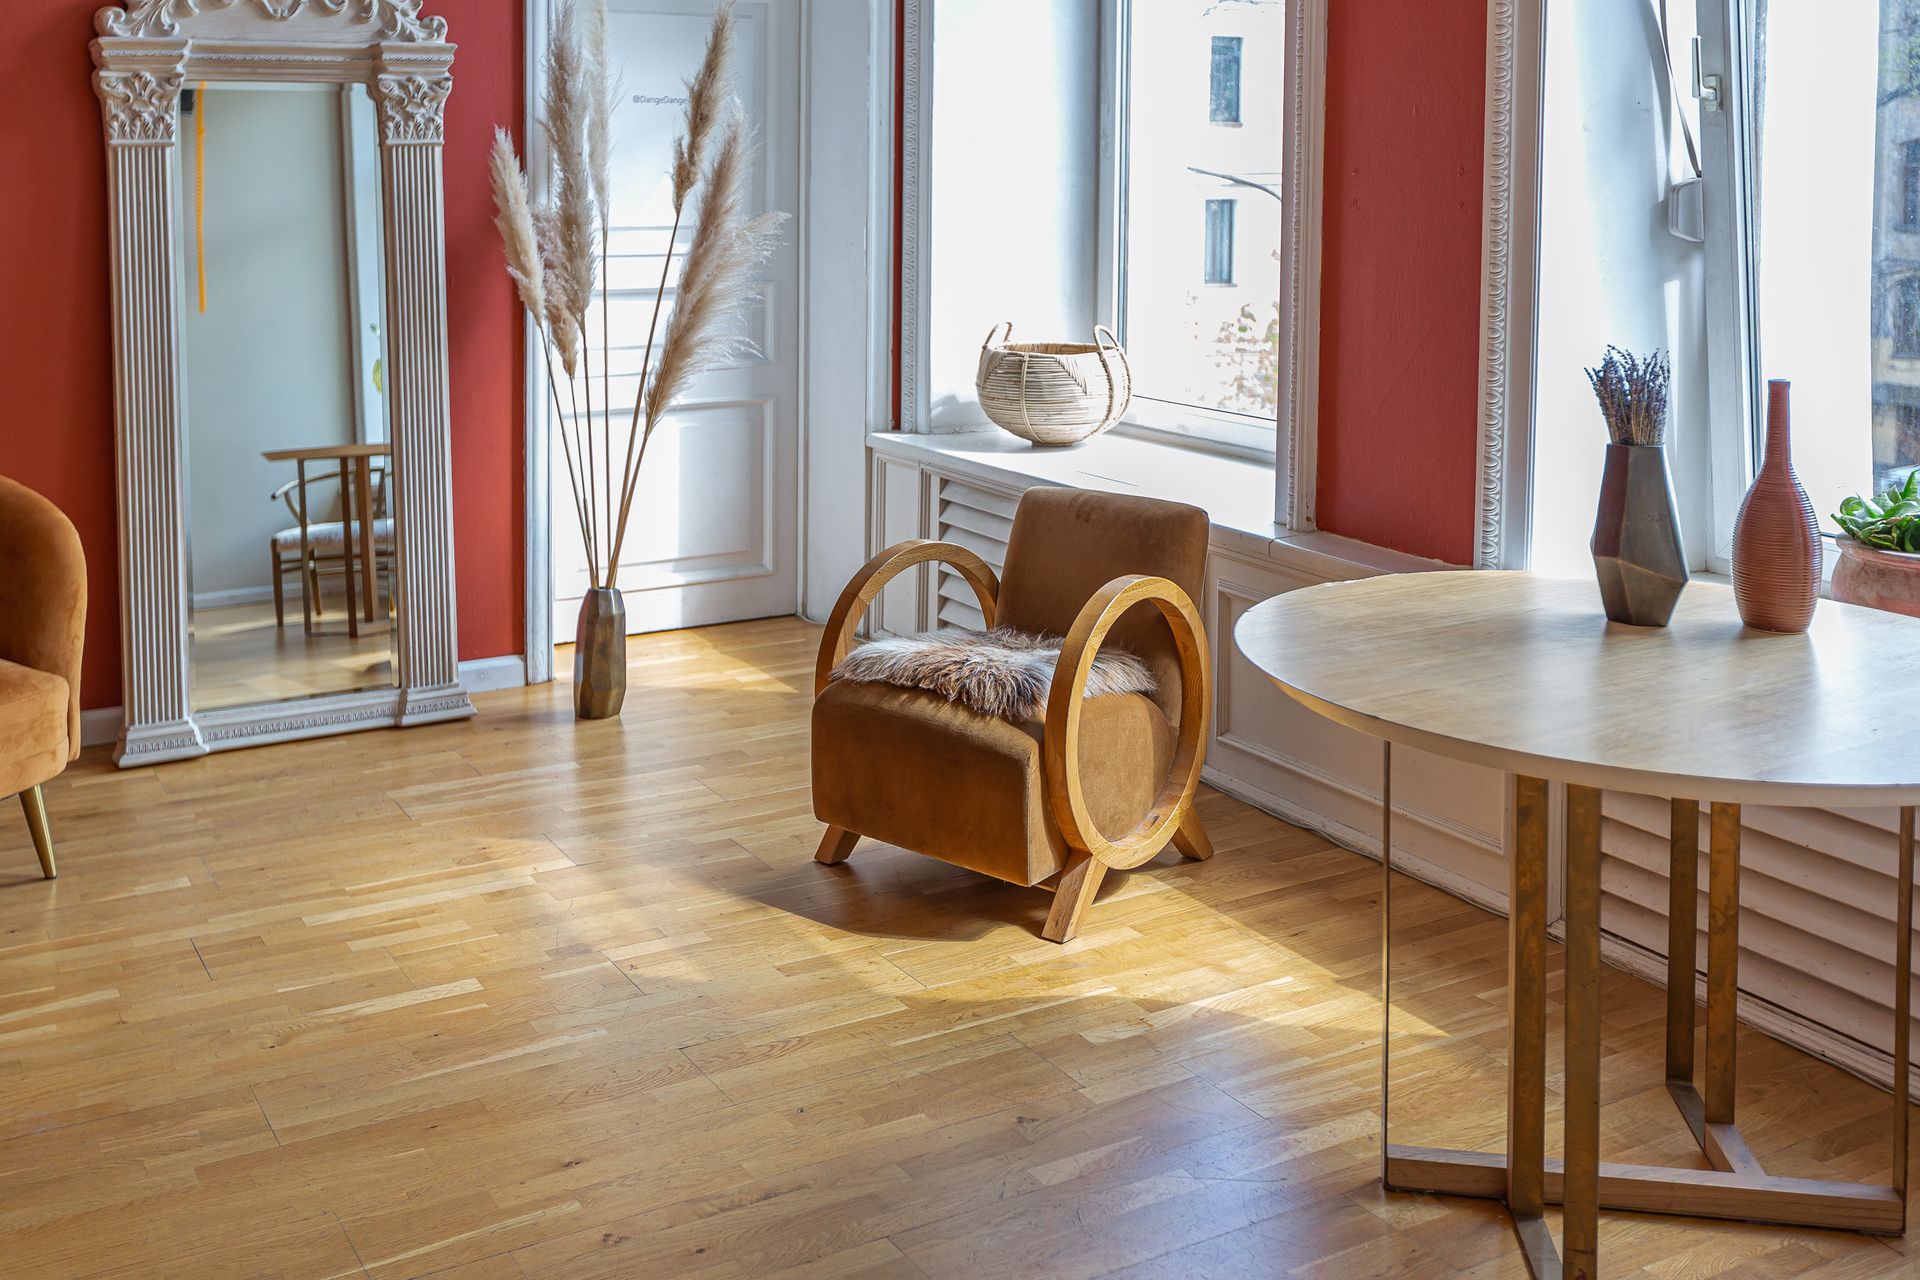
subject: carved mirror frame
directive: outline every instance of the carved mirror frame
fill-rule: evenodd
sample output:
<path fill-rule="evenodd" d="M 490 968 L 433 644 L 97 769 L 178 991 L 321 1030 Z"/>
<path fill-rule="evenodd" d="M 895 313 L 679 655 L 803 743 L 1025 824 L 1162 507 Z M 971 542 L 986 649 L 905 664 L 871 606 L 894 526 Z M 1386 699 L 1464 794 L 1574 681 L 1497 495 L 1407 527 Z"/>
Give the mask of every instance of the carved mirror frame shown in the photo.
<path fill-rule="evenodd" d="M 200 756 L 211 751 L 359 729 L 440 721 L 474 714 L 458 678 L 453 563 L 442 144 L 453 54 L 444 19 L 419 15 L 420 0 L 130 0 L 97 11 L 92 51 L 107 152 L 117 441 L 123 720 L 115 758 L 122 767 Z M 202 81 L 363 82 L 376 104 L 380 138 L 387 290 L 388 376 L 395 557 L 395 686 L 195 713 L 191 706 L 183 360 L 175 257 L 177 108 L 183 84 Z"/>

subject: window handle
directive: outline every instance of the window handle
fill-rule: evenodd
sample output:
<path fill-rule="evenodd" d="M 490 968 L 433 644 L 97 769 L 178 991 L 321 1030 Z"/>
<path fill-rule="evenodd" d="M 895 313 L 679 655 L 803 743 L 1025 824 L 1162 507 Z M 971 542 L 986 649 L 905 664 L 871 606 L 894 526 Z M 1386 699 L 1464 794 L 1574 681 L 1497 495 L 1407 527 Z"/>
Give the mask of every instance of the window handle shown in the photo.
<path fill-rule="evenodd" d="M 1721 106 L 1721 77 L 1717 75 L 1703 75 L 1701 67 L 1701 42 L 1699 36 L 1694 36 L 1691 41 L 1692 65 L 1692 96 L 1702 103 L 1704 110 L 1719 110 Z"/>

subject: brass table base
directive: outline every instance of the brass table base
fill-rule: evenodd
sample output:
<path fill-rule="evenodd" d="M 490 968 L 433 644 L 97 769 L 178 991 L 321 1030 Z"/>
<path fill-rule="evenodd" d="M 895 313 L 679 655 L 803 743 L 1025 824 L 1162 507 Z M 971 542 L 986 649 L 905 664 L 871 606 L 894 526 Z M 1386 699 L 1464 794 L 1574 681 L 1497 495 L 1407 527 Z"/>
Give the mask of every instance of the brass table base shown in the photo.
<path fill-rule="evenodd" d="M 1739 897 L 1740 807 L 1711 805 L 1708 895 L 1706 1037 L 1703 1092 L 1694 1085 L 1696 915 L 1699 803 L 1672 801 L 1666 1064 L 1667 1087 L 1711 1169 L 1692 1170 L 1599 1161 L 1599 790 L 1569 784 L 1566 805 L 1566 1056 L 1564 1161 L 1544 1155 L 1545 1120 L 1548 783 L 1516 774 L 1509 809 L 1509 1057 L 1507 1153 L 1394 1145 L 1387 1134 L 1390 1093 L 1391 744 L 1383 751 L 1382 858 L 1382 986 L 1386 1025 L 1382 1048 L 1382 1178 L 1386 1189 L 1491 1198 L 1507 1203 L 1524 1257 L 1535 1280 L 1598 1276 L 1597 1218 L 1600 1208 L 1895 1235 L 1906 1228 L 1915 808 L 1901 809 L 1896 917 L 1891 1183 L 1882 1185 L 1778 1177 L 1764 1173 L 1734 1122 Z M 1541 1214 L 1546 1204 L 1563 1205 L 1563 1244 L 1558 1250 Z"/>

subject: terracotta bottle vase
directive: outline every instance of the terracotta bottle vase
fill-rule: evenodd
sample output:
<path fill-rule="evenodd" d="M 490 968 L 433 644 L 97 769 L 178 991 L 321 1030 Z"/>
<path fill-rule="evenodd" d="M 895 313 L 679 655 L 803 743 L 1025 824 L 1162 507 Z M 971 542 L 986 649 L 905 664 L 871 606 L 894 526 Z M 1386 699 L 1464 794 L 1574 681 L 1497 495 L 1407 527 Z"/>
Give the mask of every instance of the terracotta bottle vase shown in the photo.
<path fill-rule="evenodd" d="M 616 588 L 590 588 L 583 598 L 577 624 L 573 674 L 576 718 L 589 720 L 610 718 L 619 715 L 626 691 L 626 637 L 624 599 Z"/>
<path fill-rule="evenodd" d="M 1796 633 L 1808 630 L 1818 599 L 1822 573 L 1823 550 L 1814 509 L 1792 468 L 1791 455 L 1788 381 L 1770 380 L 1765 456 L 1761 468 L 1739 511 L 1732 548 L 1733 575 L 1737 606 L 1745 625 L 1763 631 Z"/>

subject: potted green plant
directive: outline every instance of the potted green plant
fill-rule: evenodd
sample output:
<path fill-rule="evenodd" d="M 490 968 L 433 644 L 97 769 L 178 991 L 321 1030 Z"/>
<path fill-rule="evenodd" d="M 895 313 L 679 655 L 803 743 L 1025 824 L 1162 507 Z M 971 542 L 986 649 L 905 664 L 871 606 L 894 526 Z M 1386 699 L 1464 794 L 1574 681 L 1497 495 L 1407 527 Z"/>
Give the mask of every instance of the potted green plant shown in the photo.
<path fill-rule="evenodd" d="M 1903 481 L 1872 497 L 1853 496 L 1844 500 L 1833 519 L 1844 531 L 1837 541 L 1842 556 L 1834 571 L 1831 589 L 1834 599 L 1920 617 L 1920 469 L 1913 470 Z"/>

